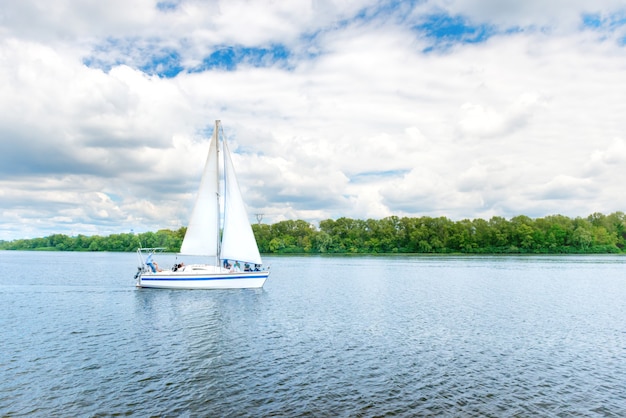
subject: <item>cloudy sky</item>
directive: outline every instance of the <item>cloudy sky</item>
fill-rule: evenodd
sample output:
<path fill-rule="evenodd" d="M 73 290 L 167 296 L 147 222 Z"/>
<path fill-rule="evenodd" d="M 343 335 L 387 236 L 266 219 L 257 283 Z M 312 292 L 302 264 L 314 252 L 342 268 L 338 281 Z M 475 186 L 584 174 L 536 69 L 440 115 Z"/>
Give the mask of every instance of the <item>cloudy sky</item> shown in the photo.
<path fill-rule="evenodd" d="M 319 220 L 344 216 L 362 219 L 396 216 L 445 216 L 454 220 L 522 215 L 540 217 L 557 213 L 572 217 L 626 210 L 623 182 L 626 159 L 626 6 L 623 0 L 425 0 L 421 1 L 347 0 L 271 1 L 149 0 L 0 0 L 0 239 L 32 238 L 56 233 L 89 235 L 176 229 L 187 223 L 215 118 L 222 120 L 252 221 L 259 212 L 267 224 L 287 219 Z"/>

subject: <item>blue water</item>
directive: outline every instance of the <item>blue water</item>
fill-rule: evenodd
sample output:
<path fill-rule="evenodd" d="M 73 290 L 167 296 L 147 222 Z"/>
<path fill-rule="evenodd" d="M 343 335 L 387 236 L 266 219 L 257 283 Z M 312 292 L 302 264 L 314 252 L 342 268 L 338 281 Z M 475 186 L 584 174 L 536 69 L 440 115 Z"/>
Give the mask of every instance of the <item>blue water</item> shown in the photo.
<path fill-rule="evenodd" d="M 334 417 L 415 416 L 626 416 L 626 256 L 506 257 L 266 257 L 273 271 L 263 290 L 200 291 L 135 289 L 132 277 L 137 267 L 135 254 L 0 252 L 0 416 L 9 416 L 289 416 Z M 174 256 L 161 255 L 160 265 L 174 264 Z"/>

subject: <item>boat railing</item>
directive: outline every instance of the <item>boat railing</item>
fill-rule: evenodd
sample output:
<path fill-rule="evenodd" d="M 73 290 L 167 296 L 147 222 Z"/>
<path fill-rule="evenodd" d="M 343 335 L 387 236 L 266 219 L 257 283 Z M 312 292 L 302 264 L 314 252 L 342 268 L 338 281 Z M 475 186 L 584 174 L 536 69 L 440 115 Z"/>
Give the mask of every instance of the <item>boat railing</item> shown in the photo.
<path fill-rule="evenodd" d="M 145 263 L 144 252 L 147 258 L 148 254 L 157 253 L 163 252 L 167 249 L 163 247 L 151 247 L 145 248 L 140 246 L 137 250 L 137 254 L 140 268 L 146 266 Z"/>

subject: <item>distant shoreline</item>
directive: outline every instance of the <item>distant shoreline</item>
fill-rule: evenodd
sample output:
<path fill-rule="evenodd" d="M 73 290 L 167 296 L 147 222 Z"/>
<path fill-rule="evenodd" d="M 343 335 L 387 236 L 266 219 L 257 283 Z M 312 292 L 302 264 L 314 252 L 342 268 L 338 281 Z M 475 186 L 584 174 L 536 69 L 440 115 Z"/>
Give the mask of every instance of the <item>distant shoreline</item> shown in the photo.
<path fill-rule="evenodd" d="M 388 253 L 372 253 L 358 252 L 356 253 L 261 253 L 262 256 L 281 257 L 367 257 L 375 256 L 388 257 L 398 256 L 399 257 L 407 256 L 426 257 L 456 257 L 460 256 L 479 257 L 485 256 L 488 257 L 500 256 L 504 257 L 509 256 L 561 256 L 565 257 L 569 256 L 598 255 L 603 255 L 626 256 L 626 252 L 607 252 L 603 253 L 597 252 L 590 252 L 584 253 L 580 252 L 538 253 L 523 253 L 519 252 L 515 253 L 489 253 L 485 252 L 481 253 L 402 253 L 398 252 Z M 15 252 L 19 251 L 28 252 L 44 252 L 49 253 L 53 252 L 66 253 L 123 253 L 132 254 L 137 251 L 119 251 L 99 250 L 95 251 L 87 250 L 69 250 L 47 249 L 0 249 L 0 252 Z M 172 255 L 179 255 L 179 252 L 168 252 L 166 251 L 161 254 Z"/>
<path fill-rule="evenodd" d="M 274 255 L 341 254 L 484 254 L 488 255 L 539 254 L 618 254 L 626 252 L 626 216 L 622 211 L 607 215 L 595 213 L 585 218 L 571 218 L 561 215 L 554 215 L 533 219 L 523 215 L 514 217 L 509 220 L 497 216 L 487 220 L 480 219 L 453 221 L 445 217 L 422 217 L 414 218 L 393 216 L 377 220 L 373 219 L 364 220 L 345 218 L 322 220 L 317 226 L 302 220 L 290 220 L 269 224 L 253 224 L 252 228 L 261 253 Z M 176 230 L 160 230 L 156 232 L 113 234 L 105 237 L 80 235 L 71 237 L 61 234 L 54 234 L 47 237 L 0 242 L 0 250 L 69 251 L 85 251 L 132 252 L 141 247 L 145 248 L 160 247 L 171 253 L 178 253 L 187 228 L 183 227 Z"/>

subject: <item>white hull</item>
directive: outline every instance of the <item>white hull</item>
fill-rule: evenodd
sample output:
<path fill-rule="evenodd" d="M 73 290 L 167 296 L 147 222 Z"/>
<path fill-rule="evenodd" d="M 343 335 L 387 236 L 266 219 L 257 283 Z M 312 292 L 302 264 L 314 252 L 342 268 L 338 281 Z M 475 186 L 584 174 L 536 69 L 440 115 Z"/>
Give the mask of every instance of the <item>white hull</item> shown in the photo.
<path fill-rule="evenodd" d="M 175 272 L 171 271 L 165 271 L 153 273 L 149 272 L 140 275 L 137 282 L 137 287 L 144 288 L 175 289 L 229 289 L 252 288 L 262 288 L 269 275 L 269 271 L 231 272 L 225 269 L 216 268 L 211 266 L 202 266 L 192 265 Z"/>

